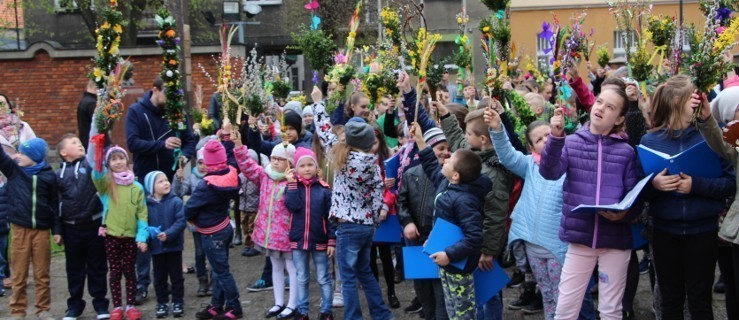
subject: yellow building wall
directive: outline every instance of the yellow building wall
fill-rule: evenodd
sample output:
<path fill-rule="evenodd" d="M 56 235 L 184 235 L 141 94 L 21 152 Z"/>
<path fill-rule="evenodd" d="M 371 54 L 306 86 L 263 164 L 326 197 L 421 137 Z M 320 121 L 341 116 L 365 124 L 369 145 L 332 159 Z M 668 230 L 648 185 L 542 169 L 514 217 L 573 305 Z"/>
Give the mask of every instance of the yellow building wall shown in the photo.
<path fill-rule="evenodd" d="M 512 41 L 522 50 L 524 55 L 529 55 L 532 59 L 536 59 L 537 41 L 537 35 L 541 30 L 542 21 L 546 21 L 553 25 L 554 20 L 551 12 L 554 12 L 562 25 L 571 25 L 570 18 L 578 15 L 588 6 L 582 5 L 578 7 L 570 4 L 561 8 L 546 7 L 539 5 L 542 1 L 521 0 L 521 2 L 514 0 L 510 14 L 511 22 Z M 613 50 L 614 40 L 613 31 L 617 29 L 615 17 L 609 11 L 607 5 L 594 5 L 595 7 L 588 8 L 583 30 L 587 32 L 594 28 L 593 40 L 597 47 L 606 42 L 613 58 Z M 683 18 L 685 23 L 694 23 L 701 29 L 704 24 L 704 19 L 697 3 L 684 3 L 683 8 Z M 662 14 L 673 16 L 679 19 L 679 4 L 659 4 L 656 0 L 652 11 L 655 15 Z M 597 56 L 594 48 L 591 58 L 593 67 L 597 68 Z M 588 2 L 584 0 L 569 0 L 574 4 Z M 584 62 L 579 71 L 584 75 Z M 521 65 L 525 66 L 526 61 L 521 60 Z M 538 8 L 533 10 L 528 8 Z M 592 5 L 593 1 L 589 1 Z"/>

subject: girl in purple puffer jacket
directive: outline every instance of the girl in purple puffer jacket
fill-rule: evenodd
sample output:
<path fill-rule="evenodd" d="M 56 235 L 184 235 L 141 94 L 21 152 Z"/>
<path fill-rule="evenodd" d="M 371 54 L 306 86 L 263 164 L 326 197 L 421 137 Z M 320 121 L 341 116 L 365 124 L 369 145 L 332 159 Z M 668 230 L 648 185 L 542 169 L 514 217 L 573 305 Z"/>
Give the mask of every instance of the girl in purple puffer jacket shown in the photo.
<path fill-rule="evenodd" d="M 540 173 L 545 179 L 556 180 L 566 173 L 563 188 L 563 214 L 559 235 L 562 240 L 569 243 L 561 276 L 555 319 L 577 319 L 584 294 L 596 263 L 599 271 L 599 305 L 600 319 L 622 319 L 622 303 L 626 280 L 626 273 L 632 245 L 629 221 L 637 208 L 621 212 L 602 211 L 597 214 L 572 213 L 572 209 L 579 205 L 607 205 L 617 203 L 634 187 L 637 181 L 635 153 L 623 131 L 628 102 L 625 92 L 618 89 L 605 89 L 597 98 L 591 110 L 590 122 L 565 140 L 563 110 L 558 108 L 551 120 L 552 132 L 542 153 L 540 163 Z"/>

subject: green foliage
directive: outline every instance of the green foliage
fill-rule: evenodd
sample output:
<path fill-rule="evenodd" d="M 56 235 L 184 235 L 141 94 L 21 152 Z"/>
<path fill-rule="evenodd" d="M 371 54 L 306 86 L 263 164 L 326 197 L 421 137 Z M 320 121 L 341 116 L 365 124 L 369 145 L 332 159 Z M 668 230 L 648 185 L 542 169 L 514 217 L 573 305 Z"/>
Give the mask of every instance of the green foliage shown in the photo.
<path fill-rule="evenodd" d="M 272 92 L 274 96 L 279 98 L 286 99 L 287 99 L 288 96 L 292 88 L 291 88 L 290 84 L 286 82 L 281 80 L 277 80 L 277 81 L 272 82 Z"/>
<path fill-rule="evenodd" d="M 510 4 L 510 0 L 481 0 L 481 1 L 489 10 L 493 11 L 506 10 Z"/>
<path fill-rule="evenodd" d="M 322 71 L 326 69 L 332 62 L 333 54 L 337 48 L 333 40 L 331 35 L 326 33 L 322 30 L 312 30 L 307 26 L 304 25 L 299 28 L 298 32 L 290 34 L 297 45 L 292 48 L 301 50 L 313 70 Z"/>

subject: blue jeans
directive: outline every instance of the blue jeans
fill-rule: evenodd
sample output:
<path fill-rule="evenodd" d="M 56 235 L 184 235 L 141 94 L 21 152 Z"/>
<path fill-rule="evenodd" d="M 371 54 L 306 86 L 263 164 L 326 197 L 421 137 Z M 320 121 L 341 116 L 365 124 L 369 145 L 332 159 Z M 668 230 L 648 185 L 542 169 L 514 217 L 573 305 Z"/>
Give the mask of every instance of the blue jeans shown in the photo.
<path fill-rule="evenodd" d="M 198 279 L 207 277 L 206 262 L 205 252 L 203 251 L 201 238 L 201 234 L 197 232 L 192 232 L 194 242 L 195 252 L 195 263 L 196 275 Z"/>
<path fill-rule="evenodd" d="M 332 287 L 328 269 L 328 259 L 326 251 L 315 251 L 293 250 L 292 253 L 293 261 L 296 267 L 298 284 L 298 303 L 297 310 L 302 315 L 309 315 L 309 296 L 310 274 L 310 256 L 312 255 L 317 275 L 317 281 L 320 286 L 322 301 L 320 309 L 320 313 L 327 313 L 331 312 L 332 306 Z"/>
<path fill-rule="evenodd" d="M 337 258 L 340 270 L 344 303 L 344 320 L 363 320 L 357 287 L 357 280 L 362 285 L 370 312 L 371 318 L 375 320 L 384 320 L 393 319 L 393 315 L 384 303 L 379 285 L 371 272 L 370 263 L 370 251 L 372 246 L 375 227 L 351 223 L 340 223 L 337 232 Z"/>
<path fill-rule="evenodd" d="M 502 291 L 492 297 L 488 302 L 483 305 L 478 305 L 477 310 L 477 320 L 502 320 L 503 316 Z"/>
<path fill-rule="evenodd" d="M 234 232 L 230 225 L 224 229 L 213 234 L 209 235 L 201 234 L 201 244 L 212 270 L 212 279 L 213 287 L 212 292 L 211 305 L 218 307 L 226 306 L 238 311 L 242 310 L 239 298 L 238 288 L 234 278 L 229 269 L 229 248 L 232 241 Z"/>
<path fill-rule="evenodd" d="M 0 281 L 6 278 L 10 277 L 9 271 L 9 267 L 7 259 L 8 251 L 8 234 L 0 234 Z"/>

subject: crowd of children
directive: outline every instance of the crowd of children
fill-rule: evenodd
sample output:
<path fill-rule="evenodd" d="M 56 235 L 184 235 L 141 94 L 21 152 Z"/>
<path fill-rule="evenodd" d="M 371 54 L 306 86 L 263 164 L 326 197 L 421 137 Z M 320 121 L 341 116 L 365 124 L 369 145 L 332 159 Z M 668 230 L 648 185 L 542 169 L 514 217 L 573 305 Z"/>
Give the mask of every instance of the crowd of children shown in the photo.
<path fill-rule="evenodd" d="M 688 312 L 694 320 L 714 318 L 712 295 L 717 260 L 725 283 L 728 319 L 738 319 L 738 205 L 731 200 L 737 191 L 737 149 L 723 140 L 721 128 L 738 119 L 739 87 L 723 86 L 712 102 L 696 91 L 688 76 L 674 76 L 655 87 L 651 96 L 612 70 L 593 70 L 590 89 L 573 66 L 567 76 L 574 96 L 571 107 L 556 104 L 556 86 L 550 82 L 538 83 L 522 76 L 503 86 L 516 100 L 492 97 L 468 83 L 452 94 L 442 87 L 432 102 L 426 89 L 419 95 L 411 86 L 408 74 L 400 72 L 397 85 L 402 97 L 383 96 L 372 109 L 367 94 L 354 91 L 335 111 L 327 112 L 329 88 L 311 90 L 312 105 L 289 102 L 272 114 L 251 115 L 237 131 L 226 119 L 215 136 L 202 137 L 190 173 L 176 169 L 173 177 L 156 170 L 137 178 L 127 150 L 111 145 L 102 153 L 101 139 L 91 138 L 88 151 L 77 136 L 64 135 L 56 147 L 62 161 L 56 174 L 46 160 L 46 141 L 27 136 L 13 143 L 0 136 L 0 278 L 11 278 L 10 315 L 16 319 L 27 317 L 27 277 L 32 264 L 37 317 L 52 320 L 49 269 L 51 240 L 65 248 L 69 295 L 65 320 L 77 319 L 84 311 L 83 288 L 86 279 L 97 319 L 150 319 L 136 308 L 137 251 L 151 253 L 157 318 L 238 319 L 258 311 L 243 309 L 228 250 L 243 238 L 244 256 L 266 255 L 265 274 L 249 291 L 273 289 L 274 305 L 263 312 L 266 318 L 308 319 L 317 308 L 318 320 L 334 319 L 334 307 L 343 307 L 344 319 L 363 319 L 359 288 L 363 290 L 371 319 L 393 319 L 392 309 L 400 308 L 394 283 L 403 279 L 401 254 L 393 255 L 395 244 L 374 242 L 377 226 L 392 217 L 401 223 L 403 246 L 423 246 L 440 218 L 461 228 L 463 239 L 428 257 L 439 266 L 438 279 L 414 279 L 415 298 L 405 311 L 418 312 L 426 319 L 503 319 L 502 292 L 478 305 L 473 273 L 499 268 L 506 255 L 515 256 L 515 273 L 508 287 L 522 286 L 521 296 L 506 307 L 528 313 L 543 312 L 546 319 L 595 319 L 596 308 L 600 319 L 634 319 L 634 300 L 639 271 L 636 249 L 648 248 L 656 317 L 676 320 Z M 635 202 L 625 210 L 603 210 L 590 215 L 576 209 L 581 205 L 608 205 L 620 202 L 648 173 L 637 152 L 637 145 L 673 156 L 704 142 L 722 159 L 713 177 L 663 170 L 655 172 Z M 186 316 L 183 265 L 185 229 L 193 235 L 199 297 L 211 295 L 208 306 Z M 312 307 L 309 299 L 311 269 L 315 270 L 321 303 Z M 649 245 L 636 248 L 633 238 L 641 235 L 632 221 L 644 226 Z M 516 103 L 524 103 L 536 119 L 523 124 Z M 385 163 L 391 156 L 399 157 L 397 173 Z M 379 284 L 379 256 L 386 290 L 384 295 Z M 231 210 L 239 211 L 239 221 L 232 221 Z M 574 124 L 570 112 L 583 114 Z M 730 244 L 719 247 L 719 238 Z"/>

